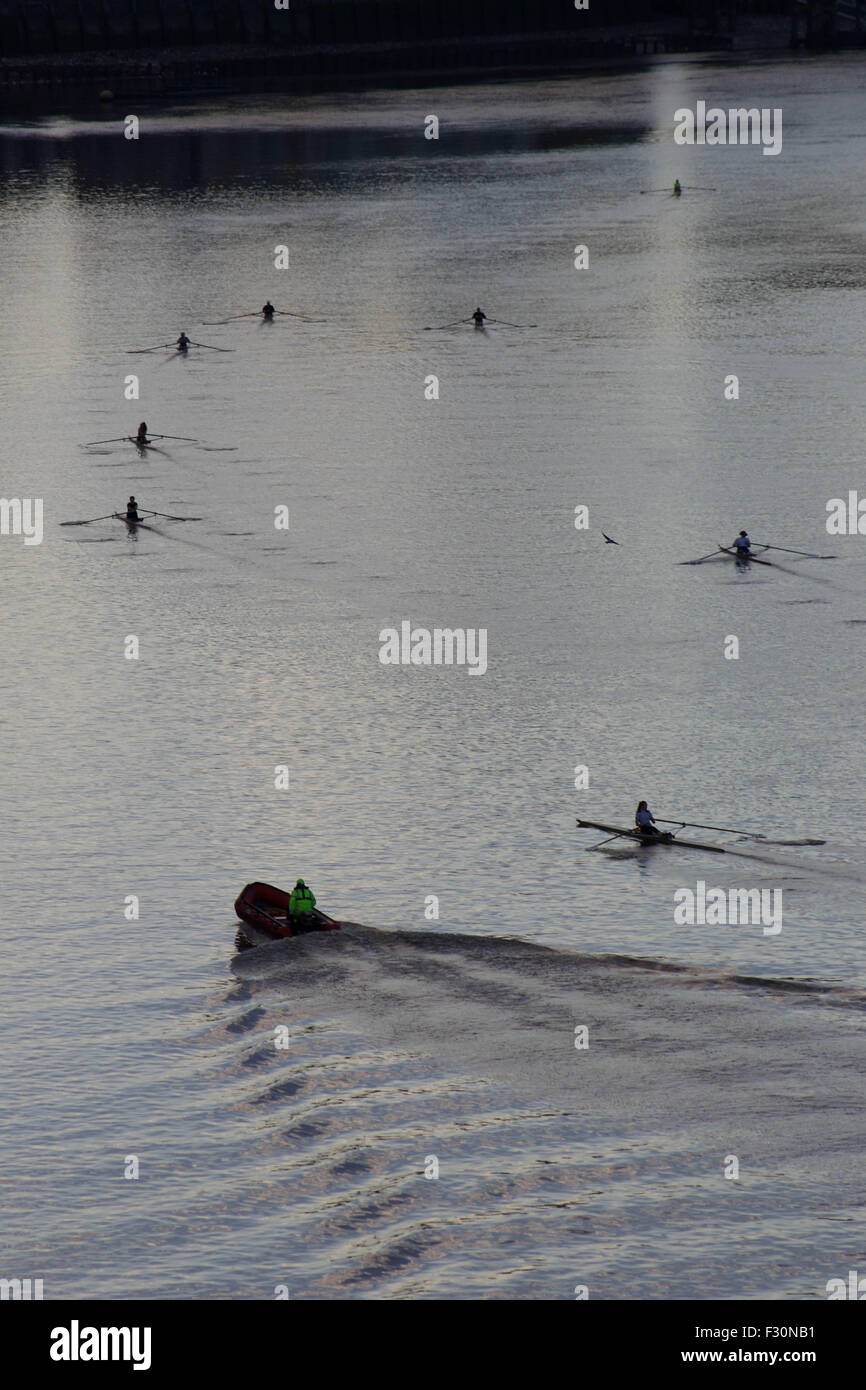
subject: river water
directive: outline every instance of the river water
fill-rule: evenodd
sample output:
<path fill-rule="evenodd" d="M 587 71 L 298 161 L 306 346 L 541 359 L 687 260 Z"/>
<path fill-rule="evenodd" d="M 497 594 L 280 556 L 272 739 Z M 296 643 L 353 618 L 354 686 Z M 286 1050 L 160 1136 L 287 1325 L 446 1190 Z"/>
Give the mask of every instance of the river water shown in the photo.
<path fill-rule="evenodd" d="M 1 130 L 3 495 L 44 500 L 43 543 L 0 537 L 6 656 L 2 666 L 4 1019 L 2 1276 L 43 1278 L 46 1298 L 305 1298 L 527 1298 L 678 1299 L 825 1298 L 826 1281 L 866 1260 L 862 1190 L 864 1023 L 862 705 L 866 540 L 826 534 L 826 502 L 863 484 L 863 58 L 759 64 L 662 63 L 631 74 L 303 99 L 241 98 L 175 108 L 138 104 L 139 140 L 123 139 L 124 107 L 5 122 Z M 249 879 L 288 885 L 301 873 L 345 931 L 239 951 L 232 902 Z M 673 144 L 673 111 L 696 103 L 783 108 L 783 152 Z M 737 854 L 605 846 L 575 816 L 627 826 L 640 796 L 661 816 L 745 828 L 764 840 L 693 831 Z M 487 670 L 382 664 L 379 633 L 403 623 L 487 632 Z M 781 893 L 782 927 L 676 922 L 675 893 L 700 885 Z M 830 563 L 775 552 L 776 568 L 676 564 L 709 553 L 744 527 L 757 539 L 838 556 Z M 59 526 L 122 508 L 131 492 L 146 509 L 202 519 L 129 534 L 118 520 Z M 142 419 L 170 439 L 143 455 L 121 441 Z M 184 331 L 212 348 L 126 356 Z M 437 330 L 480 305 L 498 324 Z M 264 300 L 308 317 L 252 317 Z"/>

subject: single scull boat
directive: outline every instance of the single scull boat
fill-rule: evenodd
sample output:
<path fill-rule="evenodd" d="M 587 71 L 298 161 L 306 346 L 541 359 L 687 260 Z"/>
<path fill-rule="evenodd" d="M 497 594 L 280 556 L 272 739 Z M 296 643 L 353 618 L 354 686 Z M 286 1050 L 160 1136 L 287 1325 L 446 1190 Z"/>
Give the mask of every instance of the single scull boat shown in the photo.
<path fill-rule="evenodd" d="M 729 851 L 720 846 L 680 839 L 670 832 L 663 832 L 656 834 L 644 834 L 634 828 L 630 829 L 585 820 L 577 818 L 577 826 L 584 828 L 591 828 L 609 833 L 610 837 L 631 839 L 646 847 L 668 845 L 705 850 L 709 852 L 724 853 Z"/>

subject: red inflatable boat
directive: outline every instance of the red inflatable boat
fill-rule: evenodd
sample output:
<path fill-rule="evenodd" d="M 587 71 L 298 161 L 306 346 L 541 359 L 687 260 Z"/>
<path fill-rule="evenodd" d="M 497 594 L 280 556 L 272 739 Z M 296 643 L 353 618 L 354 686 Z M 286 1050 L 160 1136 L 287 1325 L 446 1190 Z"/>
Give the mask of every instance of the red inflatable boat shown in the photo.
<path fill-rule="evenodd" d="M 241 920 L 261 933 L 273 939 L 293 937 L 303 933 L 299 931 L 297 919 L 290 919 L 288 915 L 290 893 L 262 882 L 255 882 L 245 886 L 234 904 L 237 915 Z M 307 916 L 310 925 L 304 931 L 336 931 L 340 929 L 340 923 L 331 918 L 315 907 Z"/>

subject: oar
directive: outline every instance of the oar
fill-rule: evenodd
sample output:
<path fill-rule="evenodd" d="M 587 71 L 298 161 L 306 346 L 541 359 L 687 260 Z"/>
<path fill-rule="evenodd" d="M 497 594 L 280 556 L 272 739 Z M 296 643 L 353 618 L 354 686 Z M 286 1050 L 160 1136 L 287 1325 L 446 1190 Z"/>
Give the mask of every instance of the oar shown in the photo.
<path fill-rule="evenodd" d="M 717 188 L 704 186 L 681 185 L 682 188 L 697 191 L 718 191 Z"/>
<path fill-rule="evenodd" d="M 209 345 L 198 342 L 191 341 L 191 345 L 198 348 L 205 348 L 211 350 L 215 350 L 223 352 L 228 352 L 235 351 L 232 349 L 226 349 L 212 345 Z"/>
<path fill-rule="evenodd" d="M 62 526 L 76 526 L 88 524 L 103 519 L 109 519 L 115 515 L 114 513 L 99 517 L 76 521 L 67 521 L 59 523 Z"/>
<path fill-rule="evenodd" d="M 671 189 L 667 187 L 663 189 L 649 190 L 639 190 L 640 194 L 657 194 L 670 193 Z"/>
<path fill-rule="evenodd" d="M 85 442 L 82 447 L 90 447 L 94 445 L 110 442 L 125 442 L 131 437 L 127 436 L 126 436 L 98 441 L 93 441 Z"/>
<path fill-rule="evenodd" d="M 767 543 L 753 542 L 762 546 L 766 549 L 772 549 L 784 553 L 790 553 L 808 558 L 819 559 L 838 558 L 834 555 L 825 555 L 808 552 L 804 552 Z"/>
<path fill-rule="evenodd" d="M 158 439 L 165 439 L 180 440 L 186 442 L 201 442 L 196 439 L 191 437 L 186 437 L 170 436 L 162 434 L 152 434 L 149 438 Z"/>
<path fill-rule="evenodd" d="M 718 558 L 718 551 L 714 551 L 714 552 L 699 558 L 692 560 L 680 562 L 675 562 L 679 565 L 695 565 L 714 558 Z"/>
<path fill-rule="evenodd" d="M 721 826 L 667 819 L 659 817 L 654 818 L 661 823 L 677 825 L 681 827 L 703 828 L 727 833 L 740 834 L 750 838 L 759 839 L 764 837 L 759 833 L 748 832 L 742 829 Z"/>
<path fill-rule="evenodd" d="M 505 326 L 511 326 L 517 328 L 535 328 L 539 326 L 535 324 L 522 325 L 511 323 L 508 321 L 500 321 L 489 317 L 488 322 L 494 323 L 498 323 Z"/>
<path fill-rule="evenodd" d="M 148 515 L 155 515 L 167 519 L 183 521 L 196 521 L 204 519 L 199 517 L 182 517 L 169 514 L 163 514 L 151 509 L 143 509 L 143 514 Z M 62 523 L 65 524 L 76 524 L 74 523 Z"/>
<path fill-rule="evenodd" d="M 323 322 L 326 320 L 316 319 L 311 319 L 309 315 L 301 312 L 291 311 L 284 311 L 277 309 L 274 311 L 280 315 L 298 317 L 307 321 L 314 322 Z"/>
<path fill-rule="evenodd" d="M 594 845 L 586 847 L 587 852 L 594 850 L 614 840 L 621 838 L 633 838 L 633 832 L 620 832 L 607 837 L 600 842 Z M 576 822 L 578 826 L 586 826 L 590 829 L 589 823 L 583 822 L 580 818 L 576 818 Z"/>
<path fill-rule="evenodd" d="M 225 320 L 215 321 L 203 321 L 206 326 L 219 326 L 247 317 L 258 317 L 261 311 L 248 311 L 247 313 L 231 316 Z"/>
<path fill-rule="evenodd" d="M 456 326 L 460 324 L 471 322 L 471 317 L 458 320 L 456 320 L 441 326 L 425 327 L 424 331 L 441 331 L 452 326 Z"/>
<path fill-rule="evenodd" d="M 167 348 L 174 347 L 176 343 L 167 343 L 144 349 L 134 350 L 127 350 L 127 355 L 133 355 L 161 350 Z"/>

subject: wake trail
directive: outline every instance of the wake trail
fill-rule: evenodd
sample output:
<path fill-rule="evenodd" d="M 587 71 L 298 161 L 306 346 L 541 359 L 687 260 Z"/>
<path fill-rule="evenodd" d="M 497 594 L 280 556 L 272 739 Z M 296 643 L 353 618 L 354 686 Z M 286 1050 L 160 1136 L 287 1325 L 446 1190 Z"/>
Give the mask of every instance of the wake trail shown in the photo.
<path fill-rule="evenodd" d="M 846 864 L 832 864 L 805 858 L 796 859 L 792 857 L 746 849 L 737 849 L 725 847 L 727 854 L 765 864 L 819 877 L 830 877 L 853 882 L 866 883 L 866 876 L 862 870 Z"/>

